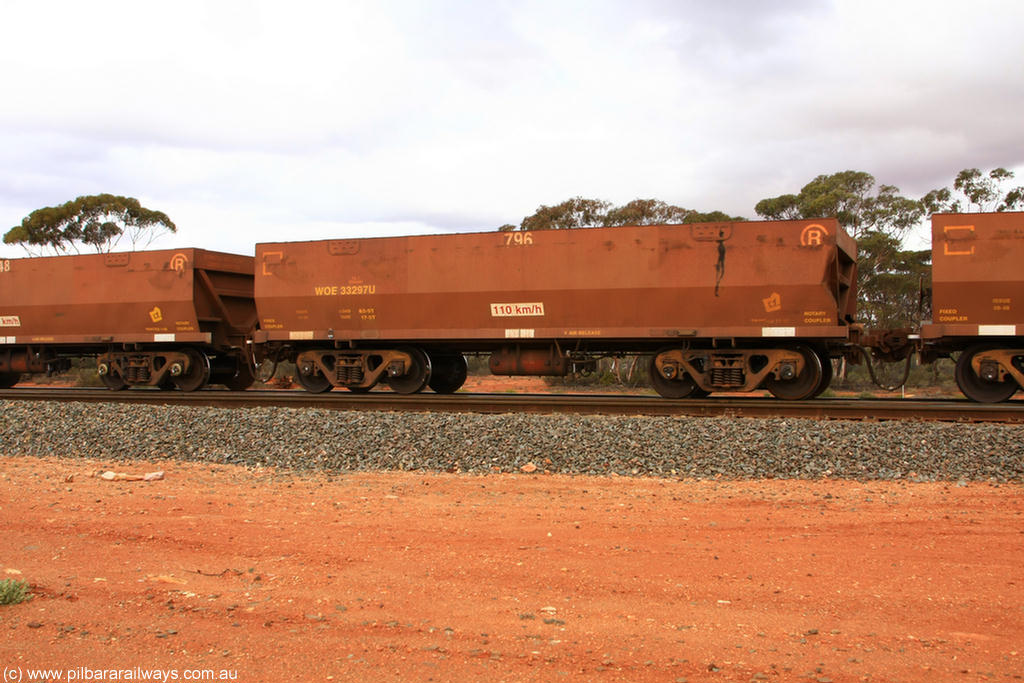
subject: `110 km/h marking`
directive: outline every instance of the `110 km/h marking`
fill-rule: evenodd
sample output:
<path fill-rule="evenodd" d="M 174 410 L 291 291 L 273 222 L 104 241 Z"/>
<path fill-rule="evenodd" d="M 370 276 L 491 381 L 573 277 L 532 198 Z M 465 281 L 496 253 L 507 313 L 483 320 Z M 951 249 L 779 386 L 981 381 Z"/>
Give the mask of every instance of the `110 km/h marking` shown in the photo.
<path fill-rule="evenodd" d="M 544 305 L 541 301 L 533 303 L 490 303 L 491 317 L 512 317 L 541 316 L 545 316 Z"/>

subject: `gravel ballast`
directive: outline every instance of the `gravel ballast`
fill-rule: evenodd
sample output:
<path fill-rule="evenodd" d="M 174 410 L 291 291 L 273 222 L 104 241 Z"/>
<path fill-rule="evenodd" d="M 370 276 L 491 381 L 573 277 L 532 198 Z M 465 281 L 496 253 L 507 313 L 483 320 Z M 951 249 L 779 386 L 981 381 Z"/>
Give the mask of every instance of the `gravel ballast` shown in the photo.
<path fill-rule="evenodd" d="M 900 421 L 870 422 L 781 419 L 546 415 L 524 414 L 491 415 L 434 413 L 342 412 L 316 409 L 270 408 L 230 409 L 202 407 L 0 401 L 0 453 L 13 455 L 72 456 L 122 461 L 168 459 L 324 471 L 415 470 L 481 473 L 519 471 L 528 464 L 554 473 L 699 478 L 820 478 L 1022 482 L 1024 478 L 1024 426 Z"/>

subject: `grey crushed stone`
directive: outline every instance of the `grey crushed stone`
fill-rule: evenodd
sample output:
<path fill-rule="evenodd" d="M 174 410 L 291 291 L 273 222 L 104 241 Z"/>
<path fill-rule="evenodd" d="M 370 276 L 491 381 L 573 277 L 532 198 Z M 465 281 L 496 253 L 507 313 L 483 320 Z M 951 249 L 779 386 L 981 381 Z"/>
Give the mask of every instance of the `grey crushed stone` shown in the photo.
<path fill-rule="evenodd" d="M 1024 482 L 1024 425 L 885 421 L 873 422 L 735 418 L 356 412 L 271 407 L 242 409 L 148 405 L 0 401 L 0 454 L 97 458 L 115 461 L 168 459 L 320 471 L 417 470 L 481 473 L 517 471 L 528 462 L 555 473 L 700 478 L 841 478 L 867 480 L 909 478 L 914 480 Z"/>

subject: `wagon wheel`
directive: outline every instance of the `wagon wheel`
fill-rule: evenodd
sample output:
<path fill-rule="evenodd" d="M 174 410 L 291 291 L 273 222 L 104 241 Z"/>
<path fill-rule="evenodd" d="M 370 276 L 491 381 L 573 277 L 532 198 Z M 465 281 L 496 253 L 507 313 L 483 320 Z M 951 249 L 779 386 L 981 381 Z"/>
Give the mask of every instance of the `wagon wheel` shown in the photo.
<path fill-rule="evenodd" d="M 787 380 L 778 379 L 771 375 L 766 382 L 766 387 L 773 396 L 785 400 L 803 400 L 813 397 L 818 390 L 822 383 L 824 374 L 821 358 L 809 347 L 801 345 L 792 348 L 803 356 L 804 364 L 804 369 L 798 376 Z"/>
<path fill-rule="evenodd" d="M 1004 381 L 994 381 L 988 380 L 976 374 L 971 365 L 972 359 L 980 353 L 991 350 L 1001 348 L 997 345 L 989 344 L 980 344 L 971 347 L 961 353 L 957 361 L 955 371 L 956 382 L 965 396 L 974 401 L 985 403 L 995 403 L 1008 400 L 1019 388 L 1016 382 L 1010 376 Z"/>
<path fill-rule="evenodd" d="M 704 398 L 710 393 L 702 389 L 688 373 L 682 373 L 680 377 L 672 379 L 668 379 L 662 376 L 656 365 L 657 354 L 651 358 L 648 370 L 652 386 L 660 396 L 671 399 L 690 398 Z"/>
<path fill-rule="evenodd" d="M 116 376 L 112 374 L 100 375 L 102 383 L 109 389 L 115 391 L 123 390 L 127 387 L 127 383 L 120 375 Z"/>
<path fill-rule="evenodd" d="M 5 389 L 12 388 L 20 380 L 20 373 L 14 372 L 4 372 L 0 374 L 0 389 Z"/>
<path fill-rule="evenodd" d="M 209 357 L 201 351 L 193 348 L 187 348 L 182 351 L 189 357 L 189 370 L 173 378 L 173 382 L 178 389 L 184 392 L 193 392 L 205 386 L 209 380 L 211 372 Z"/>
<path fill-rule="evenodd" d="M 127 387 L 127 383 L 120 374 L 114 374 L 114 368 L 108 363 L 99 363 L 98 370 L 99 377 L 103 384 L 109 389 L 115 391 L 123 390 Z"/>
<path fill-rule="evenodd" d="M 251 386 L 255 381 L 255 376 L 252 369 L 244 359 L 240 358 L 237 361 L 237 370 L 233 376 L 223 381 L 224 386 L 233 391 L 243 391 Z"/>
<path fill-rule="evenodd" d="M 325 393 L 331 390 L 333 386 L 328 378 L 314 365 L 311 374 L 305 374 L 298 368 L 295 377 L 296 381 L 308 392 L 316 394 Z"/>
<path fill-rule="evenodd" d="M 818 355 L 822 370 L 822 376 L 820 382 L 810 398 L 815 398 L 821 395 L 829 387 L 834 374 L 833 364 L 830 356 L 825 351 L 818 351 Z"/>
<path fill-rule="evenodd" d="M 463 386 L 468 374 L 467 362 L 461 353 L 453 353 L 449 354 L 441 353 L 439 354 L 430 354 L 431 372 L 428 384 L 435 393 L 446 394 L 454 393 Z"/>
<path fill-rule="evenodd" d="M 407 347 L 398 350 L 408 354 L 412 360 L 412 365 L 406 369 L 406 373 L 400 376 L 388 378 L 388 383 L 392 390 L 401 394 L 412 394 L 421 391 L 427 384 L 431 375 L 431 363 L 429 358 L 424 352 L 417 348 Z"/>

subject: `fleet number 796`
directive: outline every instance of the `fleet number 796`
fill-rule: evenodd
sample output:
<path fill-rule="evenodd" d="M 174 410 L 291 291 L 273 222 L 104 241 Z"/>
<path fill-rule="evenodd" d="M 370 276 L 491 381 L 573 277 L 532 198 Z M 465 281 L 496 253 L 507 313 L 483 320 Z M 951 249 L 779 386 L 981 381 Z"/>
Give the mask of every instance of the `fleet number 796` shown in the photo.
<path fill-rule="evenodd" d="M 527 246 L 533 244 L 533 237 L 531 232 L 509 231 L 506 235 L 506 246 Z"/>

